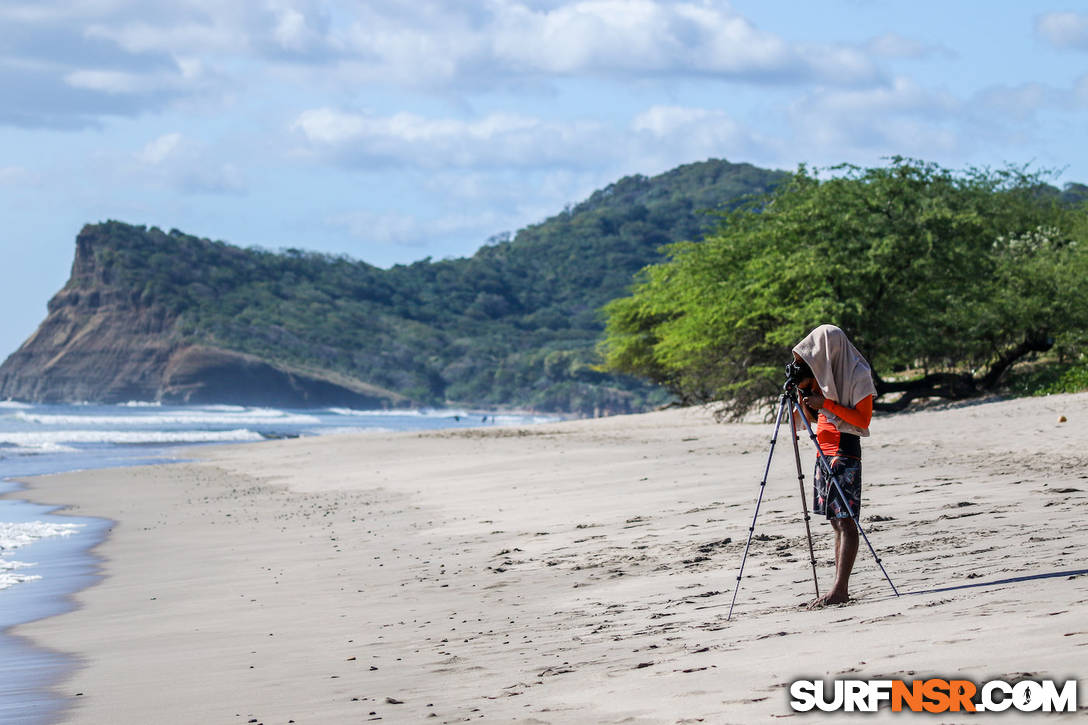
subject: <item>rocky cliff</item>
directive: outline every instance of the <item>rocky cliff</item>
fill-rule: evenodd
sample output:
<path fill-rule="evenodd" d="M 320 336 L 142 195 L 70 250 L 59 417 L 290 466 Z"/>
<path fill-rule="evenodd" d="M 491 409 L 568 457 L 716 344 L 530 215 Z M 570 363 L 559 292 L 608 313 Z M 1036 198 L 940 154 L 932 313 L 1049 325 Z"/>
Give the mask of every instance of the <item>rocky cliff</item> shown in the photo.
<path fill-rule="evenodd" d="M 111 244 L 99 226 L 86 226 L 78 237 L 70 279 L 48 304 L 48 316 L 33 335 L 0 366 L 0 399 L 56 403 L 90 401 L 110 403 L 134 400 L 173 403 L 227 403 L 305 407 L 337 404 L 371 408 L 408 404 L 405 396 L 328 372 L 315 373 L 265 361 L 255 356 L 194 342 L 178 332 L 179 314 L 152 301 L 149 305 L 140 291 L 118 281 L 115 267 L 103 261 L 102 247 Z"/>

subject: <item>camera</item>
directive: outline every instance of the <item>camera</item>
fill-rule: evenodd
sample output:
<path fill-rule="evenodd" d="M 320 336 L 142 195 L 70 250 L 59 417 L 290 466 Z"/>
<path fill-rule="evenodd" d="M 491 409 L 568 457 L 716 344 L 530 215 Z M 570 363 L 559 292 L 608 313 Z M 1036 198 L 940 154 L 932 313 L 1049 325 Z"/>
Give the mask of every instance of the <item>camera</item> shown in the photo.
<path fill-rule="evenodd" d="M 794 388 L 801 382 L 806 379 L 814 377 L 808 364 L 803 361 L 794 360 L 786 364 L 785 369 L 786 376 L 785 385 L 786 388 Z"/>

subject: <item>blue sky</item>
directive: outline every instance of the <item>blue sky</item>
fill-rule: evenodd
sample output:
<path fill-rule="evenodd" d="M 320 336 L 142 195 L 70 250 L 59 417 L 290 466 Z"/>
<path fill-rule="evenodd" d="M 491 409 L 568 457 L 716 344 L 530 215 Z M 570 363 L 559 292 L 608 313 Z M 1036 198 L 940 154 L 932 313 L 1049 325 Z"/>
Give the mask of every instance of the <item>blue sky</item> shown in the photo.
<path fill-rule="evenodd" d="M 0 253 L 0 357 L 14 350 L 44 317 L 46 301 L 66 280 L 80 226 L 110 218 L 268 248 L 293 246 L 349 255 L 379 265 L 470 254 L 492 235 L 534 223 L 625 174 L 657 174 L 682 163 L 716 157 L 780 169 L 845 162 L 874 166 L 890 155 L 913 156 L 953 167 L 1022 164 L 1062 171 L 1055 183 L 1088 180 L 1088 13 L 1073 3 L 735 0 L 487 0 L 483 2 L 249 0 L 0 0 Z"/>

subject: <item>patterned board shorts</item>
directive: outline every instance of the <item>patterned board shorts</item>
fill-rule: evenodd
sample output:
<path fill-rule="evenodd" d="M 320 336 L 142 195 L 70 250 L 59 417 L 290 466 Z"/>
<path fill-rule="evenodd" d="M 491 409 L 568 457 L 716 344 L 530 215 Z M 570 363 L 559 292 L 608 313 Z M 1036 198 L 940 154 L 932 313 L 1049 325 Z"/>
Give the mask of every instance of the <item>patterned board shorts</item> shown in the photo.
<path fill-rule="evenodd" d="M 849 510 L 843 504 L 842 499 L 830 480 L 826 479 L 818 461 L 814 477 L 814 491 L 813 514 L 822 515 L 829 519 L 850 517 L 850 510 L 856 516 L 860 516 L 862 471 L 861 460 L 856 458 L 838 456 L 831 459 L 831 468 L 833 476 L 837 479 L 849 505 Z"/>

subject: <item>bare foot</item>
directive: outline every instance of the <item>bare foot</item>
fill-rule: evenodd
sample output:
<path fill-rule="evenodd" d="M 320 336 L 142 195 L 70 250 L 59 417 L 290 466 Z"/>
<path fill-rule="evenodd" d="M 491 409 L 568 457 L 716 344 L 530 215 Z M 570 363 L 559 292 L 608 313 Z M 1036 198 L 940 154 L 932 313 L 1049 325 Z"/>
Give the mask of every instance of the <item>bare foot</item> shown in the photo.
<path fill-rule="evenodd" d="M 832 605 L 843 604 L 851 600 L 847 593 L 838 592 L 834 590 L 814 600 L 808 604 L 807 609 L 817 609 Z"/>

